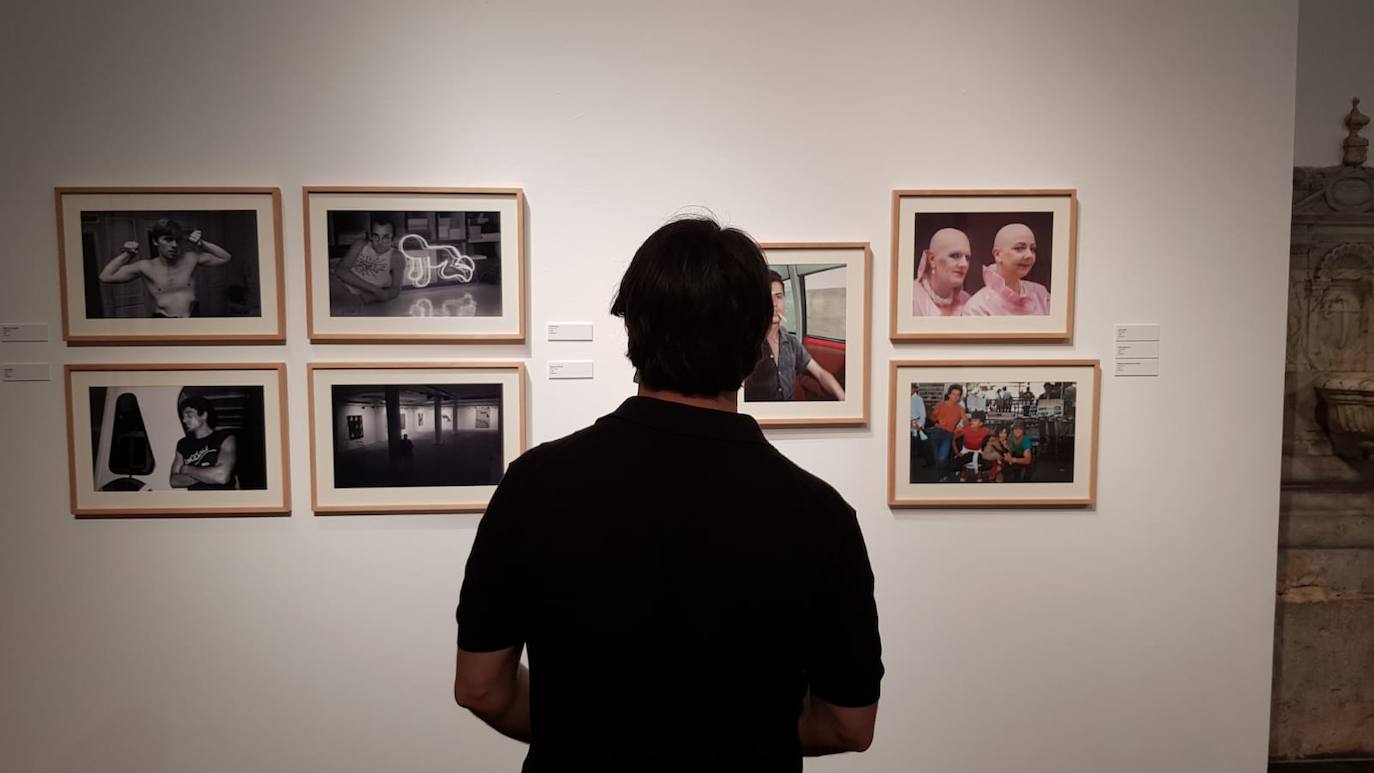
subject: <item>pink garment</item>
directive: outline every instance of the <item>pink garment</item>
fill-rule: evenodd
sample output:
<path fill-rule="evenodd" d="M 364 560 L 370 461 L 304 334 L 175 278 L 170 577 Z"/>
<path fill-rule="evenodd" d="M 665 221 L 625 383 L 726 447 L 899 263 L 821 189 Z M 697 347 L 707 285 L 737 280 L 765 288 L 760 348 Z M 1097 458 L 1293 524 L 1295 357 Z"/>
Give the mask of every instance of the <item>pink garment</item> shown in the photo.
<path fill-rule="evenodd" d="M 977 291 L 964 306 L 962 313 L 967 316 L 1041 316 L 1050 314 L 1050 293 L 1042 284 L 1021 280 L 1022 291 L 1019 295 L 1010 289 L 994 265 L 986 265 L 983 270 L 984 287 Z"/>
<path fill-rule="evenodd" d="M 971 296 L 961 288 L 951 303 L 947 305 L 943 305 L 937 302 L 933 293 L 925 285 L 922 280 L 927 279 L 930 270 L 930 266 L 923 251 L 917 267 L 916 274 L 916 280 L 913 284 L 913 316 L 957 316 L 962 315 L 964 306 Z"/>
<path fill-rule="evenodd" d="M 913 285 L 912 291 L 914 316 L 958 316 L 963 314 L 963 308 L 970 298 L 970 294 L 963 290 L 959 290 L 952 303 L 945 305 L 938 304 L 933 295 L 921 281 L 917 280 Z"/>

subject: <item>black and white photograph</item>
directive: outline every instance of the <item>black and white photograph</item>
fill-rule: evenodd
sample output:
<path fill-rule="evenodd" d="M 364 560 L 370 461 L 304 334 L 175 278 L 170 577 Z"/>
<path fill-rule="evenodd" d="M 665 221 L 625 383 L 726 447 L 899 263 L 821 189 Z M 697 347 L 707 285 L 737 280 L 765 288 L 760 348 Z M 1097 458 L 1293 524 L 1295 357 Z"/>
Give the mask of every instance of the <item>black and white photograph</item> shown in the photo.
<path fill-rule="evenodd" d="M 399 341 L 508 342 L 523 334 L 522 276 L 523 258 L 523 196 L 518 190 L 306 188 L 306 240 L 310 334 L 313 341 Z"/>
<path fill-rule="evenodd" d="M 281 374 L 275 366 L 173 369 L 150 366 L 140 367 L 68 366 L 69 396 L 73 411 L 73 492 L 76 500 L 90 503 L 94 511 L 128 504 L 127 513 L 137 515 L 145 504 L 152 515 L 157 508 L 182 507 L 185 513 L 227 511 L 237 505 L 248 509 L 276 499 L 285 506 L 281 426 Z"/>
<path fill-rule="evenodd" d="M 331 398 L 334 417 L 334 487 L 342 489 L 353 488 L 496 485 L 505 467 L 500 426 L 503 409 L 503 386 L 499 383 L 420 384 L 332 385 Z"/>
<path fill-rule="evenodd" d="M 764 426 L 859 426 L 867 422 L 871 249 L 867 243 L 761 243 L 770 271 L 771 323 L 760 346 L 757 362 L 742 384 L 739 407 Z"/>
<path fill-rule="evenodd" d="M 308 367 L 311 410 L 312 503 L 316 514 L 384 514 L 482 511 L 510 462 L 524 450 L 524 367 L 517 363 L 313 363 Z"/>
<path fill-rule="evenodd" d="M 928 191 L 893 191 L 893 238 L 891 332 L 893 341 L 935 340 L 966 341 L 1063 340 L 1071 337 L 1075 262 L 1076 192 L 1072 190 Z"/>
<path fill-rule="evenodd" d="M 1078 505 L 1091 503 L 1095 489 L 1096 422 L 1100 372 L 1096 361 L 1010 361 L 1002 362 L 893 362 L 889 466 L 889 497 L 893 506 L 1004 506 L 1049 504 Z"/>
<path fill-rule="evenodd" d="M 501 271 L 502 240 L 500 211 L 440 212 L 329 210 L 328 216 L 328 269 L 330 280 L 330 312 L 332 316 L 388 317 L 498 317 L 502 314 Z"/>
<path fill-rule="evenodd" d="M 69 342 L 187 343 L 279 340 L 280 314 L 279 196 L 275 191 L 159 193 L 130 189 L 105 193 L 83 193 L 78 189 L 58 189 L 58 200 L 64 272 L 65 323 Z"/>
<path fill-rule="evenodd" d="M 93 488 L 100 491 L 129 491 L 182 489 L 187 491 L 248 490 L 266 488 L 265 443 L 263 420 L 263 389 L 259 386 L 113 386 L 89 386 Z"/>
<path fill-rule="evenodd" d="M 86 287 L 86 316 L 90 319 L 123 318 L 181 319 L 195 317 L 254 317 L 262 315 L 258 269 L 256 212 L 251 210 L 156 212 L 124 211 L 83 212 L 81 219 L 84 278 Z"/>

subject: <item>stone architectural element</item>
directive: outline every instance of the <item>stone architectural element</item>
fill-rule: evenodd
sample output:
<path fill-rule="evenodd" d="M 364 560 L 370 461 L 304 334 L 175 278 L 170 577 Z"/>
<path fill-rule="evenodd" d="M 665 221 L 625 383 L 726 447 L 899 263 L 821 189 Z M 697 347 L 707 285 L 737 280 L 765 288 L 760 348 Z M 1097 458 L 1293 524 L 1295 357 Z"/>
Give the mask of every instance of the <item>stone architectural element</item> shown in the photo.
<path fill-rule="evenodd" d="M 1342 166 L 1294 169 L 1294 180 L 1284 415 L 1283 494 L 1281 498 L 1274 680 L 1270 754 L 1276 760 L 1334 757 L 1374 759 L 1374 169 L 1365 166 L 1369 141 L 1358 134 L 1368 122 L 1355 101 L 1347 118 Z"/>

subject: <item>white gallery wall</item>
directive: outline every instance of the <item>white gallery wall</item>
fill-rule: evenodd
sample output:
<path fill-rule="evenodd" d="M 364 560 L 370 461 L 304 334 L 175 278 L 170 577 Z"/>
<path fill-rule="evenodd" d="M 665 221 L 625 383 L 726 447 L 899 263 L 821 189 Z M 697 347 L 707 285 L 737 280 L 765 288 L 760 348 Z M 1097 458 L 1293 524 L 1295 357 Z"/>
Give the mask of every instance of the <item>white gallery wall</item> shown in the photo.
<path fill-rule="evenodd" d="M 453 608 L 476 516 L 316 517 L 310 512 L 306 362 L 475 358 L 527 360 L 531 441 L 560 437 L 611 410 L 633 389 L 621 328 L 606 312 L 618 277 L 641 240 L 683 207 L 705 207 L 764 241 L 872 241 L 875 261 L 871 426 L 862 429 L 769 431 L 781 451 L 834 484 L 858 510 L 874 564 L 887 668 L 876 742 L 869 753 L 807 763 L 810 770 L 1083 773 L 1263 771 L 1268 728 L 1297 7 L 1289 2 L 700 2 L 39 2 L 8 10 L 0 39 L 4 92 L 0 320 L 60 322 L 52 188 L 57 185 L 272 185 L 284 191 L 288 338 L 285 347 L 66 348 L 53 343 L 0 345 L 3 361 L 97 362 L 287 361 L 294 514 L 284 518 L 74 520 L 67 511 L 63 400 L 59 382 L 0 384 L 0 609 L 0 769 L 18 771 L 516 771 L 523 751 L 452 705 Z M 300 187 L 325 185 L 522 186 L 528 197 L 528 346 L 313 346 L 306 341 Z M 1109 366 L 1114 322 L 1161 323 L 1161 377 L 1129 380 L 1103 376 L 1098 507 L 1064 511 L 893 512 L 885 506 L 887 360 L 896 357 L 1102 357 Z M 886 333 L 891 189 L 1076 187 L 1080 207 L 1076 335 L 1069 345 L 890 345 Z M 541 334 L 549 320 L 595 322 L 594 343 L 547 343 Z M 546 361 L 594 359 L 594 381 L 547 382 Z"/>

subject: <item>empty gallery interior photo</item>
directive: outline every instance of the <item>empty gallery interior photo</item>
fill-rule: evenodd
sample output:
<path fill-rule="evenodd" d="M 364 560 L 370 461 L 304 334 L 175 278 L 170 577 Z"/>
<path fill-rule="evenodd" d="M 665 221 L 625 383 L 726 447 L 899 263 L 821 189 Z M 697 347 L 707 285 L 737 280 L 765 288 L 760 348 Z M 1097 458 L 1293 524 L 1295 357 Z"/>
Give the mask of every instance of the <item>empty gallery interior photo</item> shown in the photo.
<path fill-rule="evenodd" d="M 344 488 L 495 485 L 504 468 L 501 427 L 502 413 L 502 388 L 500 384 L 374 384 L 332 386 L 335 487 Z"/>

